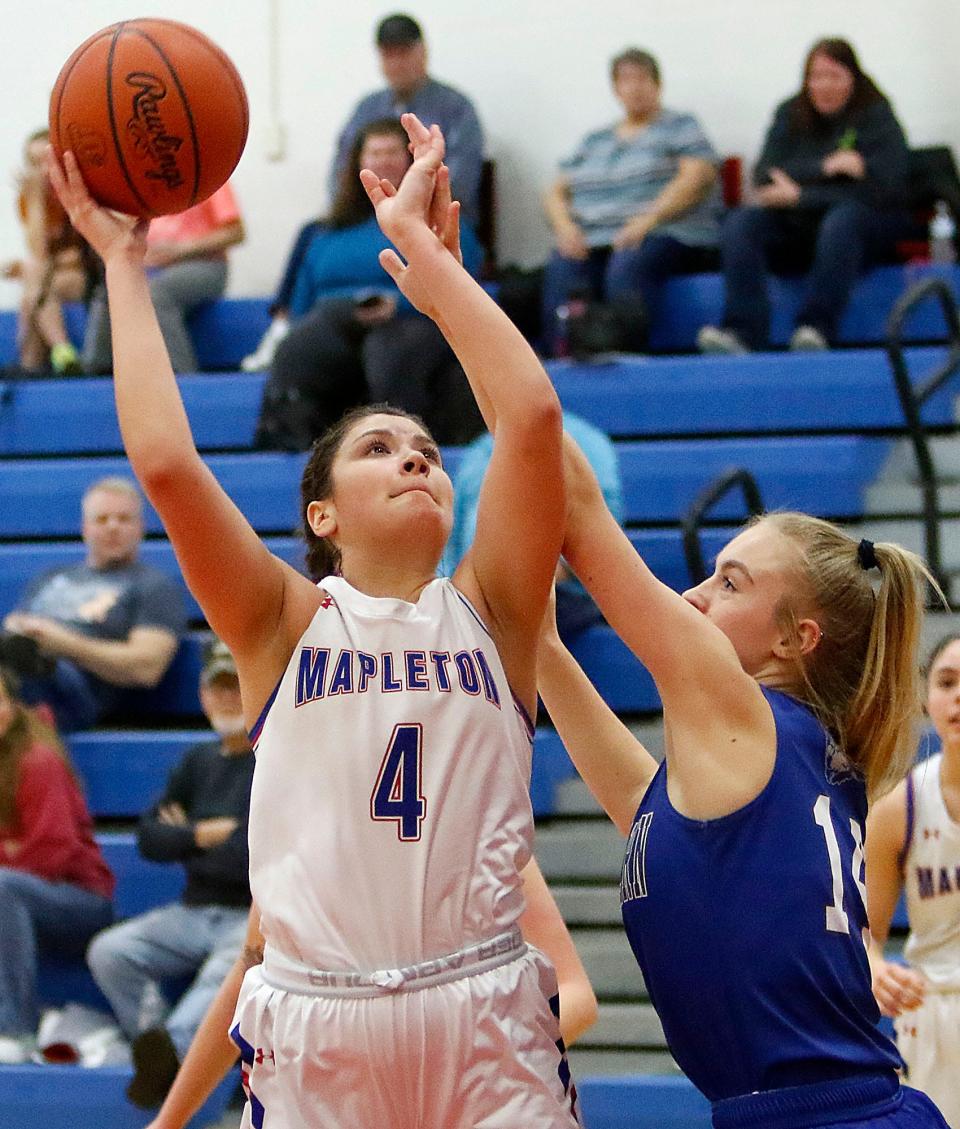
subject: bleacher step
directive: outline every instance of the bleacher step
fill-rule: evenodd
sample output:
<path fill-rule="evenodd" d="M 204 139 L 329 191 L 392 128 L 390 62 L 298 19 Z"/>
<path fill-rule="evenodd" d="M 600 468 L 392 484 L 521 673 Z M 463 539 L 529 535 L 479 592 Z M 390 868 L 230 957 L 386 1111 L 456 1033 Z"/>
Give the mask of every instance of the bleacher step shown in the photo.
<path fill-rule="evenodd" d="M 565 878 L 580 879 L 594 879 L 605 881 L 619 880 L 624 848 L 624 840 L 612 823 L 605 819 L 584 823 L 548 824 L 537 829 L 535 852 L 544 875 L 551 881 Z"/>
<path fill-rule="evenodd" d="M 637 1074 L 674 1077 L 682 1077 L 673 1057 L 666 1051 L 608 1049 L 594 1048 L 577 1044 L 567 1052 L 574 1080 L 581 1091 L 581 1081 L 589 1078 L 633 1075 Z M 612 1129 L 619 1129 L 623 1122 L 619 1120 L 605 1123 Z M 594 1129 L 594 1125 L 604 1124 L 589 1119 L 585 1129 Z M 664 1123 L 657 1121 L 657 1128 Z"/>
<path fill-rule="evenodd" d="M 572 929 L 571 934 L 595 992 L 598 997 L 640 1002 L 646 999 L 646 989 L 640 972 L 622 927 L 618 926 L 610 929 Z"/>
<path fill-rule="evenodd" d="M 893 444 L 880 472 L 877 484 L 881 484 L 887 481 L 905 481 L 913 483 L 918 482 L 917 462 L 912 443 L 908 438 L 901 438 Z M 960 479 L 960 445 L 956 434 L 928 436 L 928 445 L 932 461 L 939 479 Z"/>
<path fill-rule="evenodd" d="M 600 1001 L 597 1023 L 582 1036 L 582 1046 L 587 1047 L 624 1048 L 628 1047 L 665 1049 L 666 1045 L 662 1025 L 651 1003 L 612 1003 Z"/>
<path fill-rule="evenodd" d="M 578 885 L 559 883 L 551 883 L 551 891 L 565 920 L 569 926 L 608 926 L 612 928 L 621 927 L 619 884 L 610 883 L 590 885 Z"/>

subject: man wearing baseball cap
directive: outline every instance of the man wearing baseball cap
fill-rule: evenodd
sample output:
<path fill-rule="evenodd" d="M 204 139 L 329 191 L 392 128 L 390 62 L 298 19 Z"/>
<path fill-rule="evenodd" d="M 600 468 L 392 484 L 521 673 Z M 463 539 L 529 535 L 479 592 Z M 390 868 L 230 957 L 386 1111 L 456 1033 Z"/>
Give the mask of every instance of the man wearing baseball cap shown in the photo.
<path fill-rule="evenodd" d="M 481 125 L 471 101 L 459 91 L 430 77 L 427 68 L 427 50 L 420 25 L 408 14 L 394 13 L 381 20 L 375 32 L 375 43 L 387 86 L 364 97 L 357 105 L 339 137 L 329 185 L 331 199 L 335 196 L 339 178 L 348 164 L 350 149 L 359 130 L 376 120 L 398 116 L 404 112 L 413 112 L 426 124 L 439 124 L 446 138 L 446 162 L 450 169 L 453 192 L 468 219 L 476 220 L 484 144 Z"/>
<path fill-rule="evenodd" d="M 161 1105 L 197 1027 L 243 943 L 251 898 L 248 880 L 247 827 L 254 758 L 244 726 L 239 681 L 233 657 L 222 642 L 216 641 L 208 648 L 200 677 L 199 702 L 215 736 L 190 748 L 171 772 L 162 798 L 140 818 L 137 844 L 144 857 L 157 862 L 180 862 L 186 871 L 186 885 L 180 900 L 117 924 L 98 934 L 87 949 L 87 960 L 94 977 L 109 1002 L 126 1037 L 131 1040 L 135 1073 L 126 1093 L 132 1102 L 146 1109 Z M 170 1009 L 160 986 L 170 978 L 193 977 L 188 989 Z"/>

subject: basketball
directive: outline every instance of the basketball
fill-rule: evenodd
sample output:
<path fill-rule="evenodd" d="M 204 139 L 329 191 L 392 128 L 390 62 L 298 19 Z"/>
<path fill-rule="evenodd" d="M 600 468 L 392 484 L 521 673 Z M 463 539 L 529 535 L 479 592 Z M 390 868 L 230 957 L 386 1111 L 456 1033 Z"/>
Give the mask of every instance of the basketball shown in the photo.
<path fill-rule="evenodd" d="M 116 23 L 97 32 L 77 48 L 63 66 L 50 96 L 49 119 L 51 142 L 58 157 L 72 149 L 91 195 L 100 203 L 115 210 L 146 218 L 184 211 L 208 197 L 226 182 L 240 159 L 248 132 L 248 103 L 240 75 L 226 54 L 204 34 L 182 23 L 164 19 L 137 19 Z"/>

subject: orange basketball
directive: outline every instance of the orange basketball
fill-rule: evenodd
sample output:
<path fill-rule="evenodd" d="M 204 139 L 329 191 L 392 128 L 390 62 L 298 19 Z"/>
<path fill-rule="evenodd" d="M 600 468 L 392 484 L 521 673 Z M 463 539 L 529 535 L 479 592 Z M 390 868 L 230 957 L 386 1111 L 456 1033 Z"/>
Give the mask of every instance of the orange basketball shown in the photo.
<path fill-rule="evenodd" d="M 58 156 L 68 149 L 73 150 L 89 190 L 99 202 L 115 210 L 144 217 L 180 212 L 209 197 L 228 180 L 242 154 L 248 131 L 248 105 L 242 81 L 232 61 L 210 39 L 192 27 L 167 19 L 137 19 L 116 23 L 96 33 L 75 50 L 61 70 L 51 95 L 49 114 L 51 141 Z"/>

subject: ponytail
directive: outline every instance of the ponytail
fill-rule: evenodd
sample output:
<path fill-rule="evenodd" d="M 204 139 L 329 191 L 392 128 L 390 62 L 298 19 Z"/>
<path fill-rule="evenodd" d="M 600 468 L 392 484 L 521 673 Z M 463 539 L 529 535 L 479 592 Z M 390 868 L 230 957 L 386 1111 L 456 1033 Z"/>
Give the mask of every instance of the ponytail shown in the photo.
<path fill-rule="evenodd" d="M 923 707 L 918 655 L 927 584 L 937 586 L 919 556 L 893 543 L 856 542 L 834 524 L 798 513 L 777 513 L 764 518 L 799 548 L 800 560 L 797 582 L 777 608 L 778 621 L 789 637 L 799 641 L 798 619 L 815 617 L 823 634 L 812 652 L 796 653 L 797 687 L 792 691 L 813 710 L 863 777 L 872 798 L 883 794 L 905 776 L 916 754 L 916 725 Z"/>

